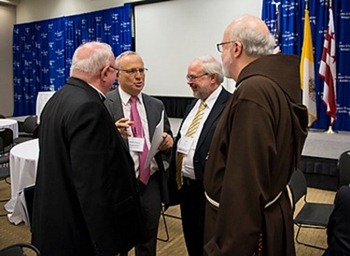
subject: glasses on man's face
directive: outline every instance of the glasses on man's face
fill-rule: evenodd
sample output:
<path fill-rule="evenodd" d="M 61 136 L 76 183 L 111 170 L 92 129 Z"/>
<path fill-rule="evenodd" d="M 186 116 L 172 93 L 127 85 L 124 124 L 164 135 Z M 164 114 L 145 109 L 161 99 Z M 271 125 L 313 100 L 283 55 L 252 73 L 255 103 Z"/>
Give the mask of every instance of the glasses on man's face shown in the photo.
<path fill-rule="evenodd" d="M 121 71 L 127 73 L 129 75 L 134 75 L 138 73 L 141 73 L 139 74 L 143 75 L 149 70 L 146 68 L 133 68 L 131 69 L 118 69 L 116 70 Z"/>
<path fill-rule="evenodd" d="M 118 71 L 118 69 L 112 66 L 110 66 L 108 67 L 114 70 L 114 71 Z"/>
<path fill-rule="evenodd" d="M 204 74 L 198 76 L 192 75 L 186 75 L 186 80 L 189 81 L 193 81 L 204 76 L 209 75 L 208 73 L 204 73 Z"/>
<path fill-rule="evenodd" d="M 222 53 L 223 51 L 223 45 L 227 45 L 226 44 L 237 42 L 235 41 L 227 41 L 229 42 L 225 42 L 219 43 L 216 45 L 217 49 L 218 52 Z"/>

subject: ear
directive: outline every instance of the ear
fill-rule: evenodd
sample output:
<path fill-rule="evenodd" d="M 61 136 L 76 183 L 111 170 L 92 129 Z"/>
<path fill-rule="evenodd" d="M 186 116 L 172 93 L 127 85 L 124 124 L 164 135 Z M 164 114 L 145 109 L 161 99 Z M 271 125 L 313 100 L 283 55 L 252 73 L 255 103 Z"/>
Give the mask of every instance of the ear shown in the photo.
<path fill-rule="evenodd" d="M 109 66 L 104 66 L 106 67 L 102 68 L 101 72 L 100 70 L 100 75 L 101 79 L 103 79 L 108 76 Z"/>
<path fill-rule="evenodd" d="M 232 44 L 234 44 L 232 48 L 231 48 L 233 52 L 233 56 L 238 57 L 243 53 L 243 46 L 241 42 L 237 41 L 236 41 Z"/>

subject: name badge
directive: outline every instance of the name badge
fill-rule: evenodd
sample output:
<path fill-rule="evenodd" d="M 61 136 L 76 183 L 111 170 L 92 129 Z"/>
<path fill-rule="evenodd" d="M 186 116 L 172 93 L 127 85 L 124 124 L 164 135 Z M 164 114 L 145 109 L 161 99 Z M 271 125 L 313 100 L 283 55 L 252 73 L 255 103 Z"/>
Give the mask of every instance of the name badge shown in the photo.
<path fill-rule="evenodd" d="M 144 148 L 145 139 L 144 138 L 134 137 L 130 137 L 132 138 L 128 138 L 129 147 L 130 151 L 138 152 L 142 152 Z"/>
<path fill-rule="evenodd" d="M 185 137 L 182 137 L 178 143 L 177 150 L 177 152 L 182 153 L 187 155 L 187 154 L 189 151 L 193 142 L 193 138 L 184 136 Z"/>

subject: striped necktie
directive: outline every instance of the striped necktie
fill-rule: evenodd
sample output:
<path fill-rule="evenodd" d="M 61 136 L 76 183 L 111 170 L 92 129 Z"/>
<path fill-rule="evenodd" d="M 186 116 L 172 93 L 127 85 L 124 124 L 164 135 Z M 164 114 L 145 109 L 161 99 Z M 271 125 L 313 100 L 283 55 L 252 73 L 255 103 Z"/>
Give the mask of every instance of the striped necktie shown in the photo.
<path fill-rule="evenodd" d="M 187 137 L 192 137 L 194 136 L 203 117 L 207 104 L 203 101 L 201 101 L 201 103 L 196 114 L 195 115 L 185 135 Z M 179 190 L 182 186 L 183 182 L 182 175 L 182 164 L 183 162 L 184 154 L 179 152 L 178 154 L 177 152 L 176 169 L 176 182 Z"/>

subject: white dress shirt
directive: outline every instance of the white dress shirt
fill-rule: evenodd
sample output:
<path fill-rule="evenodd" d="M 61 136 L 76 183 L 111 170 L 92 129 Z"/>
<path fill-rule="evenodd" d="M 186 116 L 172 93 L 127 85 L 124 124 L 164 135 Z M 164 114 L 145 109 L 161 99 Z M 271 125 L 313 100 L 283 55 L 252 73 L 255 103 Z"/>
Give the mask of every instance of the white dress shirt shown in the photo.
<path fill-rule="evenodd" d="M 137 103 L 137 107 L 141 120 L 143 128 L 145 140 L 145 142 L 149 149 L 151 144 L 150 141 L 149 129 L 146 111 L 145 108 L 142 97 L 142 93 L 141 92 L 138 96 L 137 94 L 138 99 Z M 131 104 L 129 101 L 131 97 L 132 96 L 122 90 L 122 89 L 119 85 L 118 88 L 121 98 L 124 116 L 124 117 L 128 117 L 130 120 L 130 112 Z M 134 161 L 135 172 L 137 178 L 139 175 L 139 154 L 138 152 L 130 151 L 130 153 Z M 158 167 L 154 158 L 153 158 L 151 162 L 151 176 L 157 169 L 158 171 Z M 133 134 L 131 128 L 128 128 L 128 132 L 132 135 L 130 136 L 133 137 Z"/>
<path fill-rule="evenodd" d="M 184 155 L 182 166 L 182 172 L 183 176 L 192 179 L 196 179 L 194 171 L 193 161 L 195 150 L 197 146 L 198 140 L 202 130 L 203 126 L 209 115 L 211 110 L 213 107 L 218 97 L 221 92 L 222 88 L 220 85 L 205 101 L 206 105 L 207 105 L 202 119 L 193 138 L 192 143 L 189 150 L 187 154 Z M 181 137 L 177 144 L 179 144 L 184 137 L 194 117 L 198 110 L 202 100 L 198 100 L 184 121 L 180 131 Z"/>

